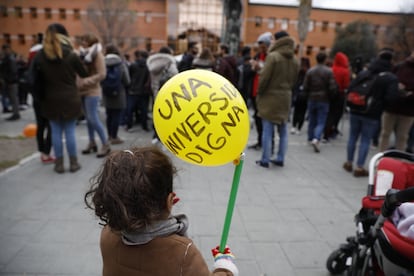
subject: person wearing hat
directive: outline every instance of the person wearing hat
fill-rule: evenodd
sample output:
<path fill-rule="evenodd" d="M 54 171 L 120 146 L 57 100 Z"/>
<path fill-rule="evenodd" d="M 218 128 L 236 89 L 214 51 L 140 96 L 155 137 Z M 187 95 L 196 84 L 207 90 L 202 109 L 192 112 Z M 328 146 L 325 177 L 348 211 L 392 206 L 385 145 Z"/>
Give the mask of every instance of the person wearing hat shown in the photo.
<path fill-rule="evenodd" d="M 366 111 L 362 113 L 351 109 L 350 114 L 350 124 L 349 137 L 347 145 L 347 161 L 343 164 L 343 168 L 349 172 L 353 172 L 354 177 L 365 177 L 370 174 L 364 167 L 365 162 L 369 151 L 370 144 L 380 124 L 380 119 L 385 107 L 397 97 L 398 93 L 398 80 L 395 74 L 391 73 L 393 52 L 391 48 L 385 48 L 380 50 L 377 57 L 369 66 L 367 70 L 361 71 L 357 77 L 350 85 L 351 88 L 354 82 L 359 80 L 368 74 L 372 74 L 377 75 L 373 83 L 371 89 L 371 103 Z M 353 162 L 358 140 L 360 140 L 358 150 L 358 156 L 356 162 L 356 168 L 353 170 Z"/>
<path fill-rule="evenodd" d="M 76 127 L 76 122 L 82 113 L 81 98 L 77 87 L 76 78 L 78 74 L 82 78 L 88 77 L 88 75 L 82 64 L 79 56 L 75 53 L 67 31 L 65 27 L 58 23 L 53 23 L 47 27 L 43 43 L 43 47 L 35 56 L 33 60 L 32 70 L 32 75 L 38 76 L 34 81 L 34 86 L 40 86 L 35 82 L 41 82 L 43 88 L 37 96 L 40 102 L 43 115 L 49 120 L 52 134 L 52 145 L 56 157 L 54 171 L 61 174 L 65 171 L 63 159 L 63 134 L 65 135 L 66 147 L 70 161 L 70 172 L 78 171 L 81 167 L 78 162 L 75 131 Z"/>
<path fill-rule="evenodd" d="M 249 145 L 248 148 L 251 149 L 260 150 L 262 146 L 262 119 L 258 116 L 258 112 L 256 104 L 256 100 L 257 92 L 259 84 L 259 71 L 263 68 L 264 64 L 267 54 L 267 52 L 272 40 L 272 35 L 269 31 L 260 35 L 257 40 L 258 48 L 258 52 L 251 61 L 251 67 L 256 74 L 254 75 L 252 83 L 251 96 L 250 94 L 252 104 L 254 111 L 253 117 L 255 122 L 256 132 L 257 130 L 257 141 L 254 145 Z"/>
<path fill-rule="evenodd" d="M 256 161 L 256 164 L 262 167 L 268 168 L 270 162 L 277 166 L 283 167 L 288 142 L 287 127 L 291 103 L 292 89 L 296 81 L 299 69 L 299 64 L 294 53 L 294 41 L 286 32 L 282 31 L 274 34 L 275 41 L 271 43 L 267 57 L 263 68 L 260 72 L 260 75 L 256 99 L 258 115 L 262 120 L 262 155 L 261 160 Z M 275 125 L 279 136 L 279 144 L 277 153 L 274 159 L 272 157 L 272 147 L 274 131 Z"/>
<path fill-rule="evenodd" d="M 412 51 L 411 55 L 402 62 L 397 65 L 393 70 L 397 77 L 399 82 L 399 91 L 398 96 L 386 104 L 381 118 L 381 131 L 379 145 L 379 150 L 384 151 L 390 147 L 389 139 L 392 132 L 395 132 L 395 148 L 402 151 L 405 150 L 409 134 L 410 129 L 414 122 L 414 78 L 413 80 L 414 72 L 414 51 Z M 383 49 L 382 56 L 387 55 L 387 51 Z"/>

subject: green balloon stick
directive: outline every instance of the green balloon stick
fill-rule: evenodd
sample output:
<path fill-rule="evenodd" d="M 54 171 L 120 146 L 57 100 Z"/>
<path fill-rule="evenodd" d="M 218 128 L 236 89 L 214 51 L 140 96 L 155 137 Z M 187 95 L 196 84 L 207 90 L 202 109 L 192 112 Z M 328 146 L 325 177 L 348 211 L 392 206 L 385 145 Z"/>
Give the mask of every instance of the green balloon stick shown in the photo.
<path fill-rule="evenodd" d="M 233 213 L 237 194 L 242 169 L 245 155 L 243 152 L 240 157 L 236 162 L 238 161 L 238 163 L 235 167 L 235 169 L 233 177 L 233 181 L 231 190 L 228 203 L 226 215 L 223 229 L 220 246 L 219 250 L 221 253 L 225 253 L 224 252 L 227 242 L 229 232 Z"/>

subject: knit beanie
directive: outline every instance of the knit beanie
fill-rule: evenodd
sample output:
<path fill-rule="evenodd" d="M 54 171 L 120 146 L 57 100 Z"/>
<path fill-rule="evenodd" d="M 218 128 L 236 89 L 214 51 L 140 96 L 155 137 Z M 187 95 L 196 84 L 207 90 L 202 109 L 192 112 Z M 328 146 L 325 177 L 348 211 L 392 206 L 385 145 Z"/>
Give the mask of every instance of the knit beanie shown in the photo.
<path fill-rule="evenodd" d="M 275 40 L 277 40 L 283 37 L 288 36 L 290 35 L 285 31 L 279 31 L 280 32 L 276 32 L 274 35 Z"/>

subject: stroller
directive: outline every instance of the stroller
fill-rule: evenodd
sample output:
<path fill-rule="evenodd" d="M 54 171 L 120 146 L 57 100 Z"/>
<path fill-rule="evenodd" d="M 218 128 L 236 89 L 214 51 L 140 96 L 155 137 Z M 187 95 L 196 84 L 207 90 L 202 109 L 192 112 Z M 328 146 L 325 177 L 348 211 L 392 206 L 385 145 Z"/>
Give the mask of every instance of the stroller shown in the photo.
<path fill-rule="evenodd" d="M 326 261 L 326 267 L 331 274 L 340 274 L 346 272 L 347 276 L 385 275 L 395 276 L 414 275 L 414 239 L 401 235 L 390 218 L 398 206 L 406 202 L 414 201 L 414 155 L 399 151 L 392 150 L 377 154 L 370 160 L 369 169 L 369 178 L 368 193 L 362 200 L 362 207 L 355 217 L 357 228 L 356 236 L 347 237 L 347 243 L 341 244 L 339 249 L 332 252 Z"/>

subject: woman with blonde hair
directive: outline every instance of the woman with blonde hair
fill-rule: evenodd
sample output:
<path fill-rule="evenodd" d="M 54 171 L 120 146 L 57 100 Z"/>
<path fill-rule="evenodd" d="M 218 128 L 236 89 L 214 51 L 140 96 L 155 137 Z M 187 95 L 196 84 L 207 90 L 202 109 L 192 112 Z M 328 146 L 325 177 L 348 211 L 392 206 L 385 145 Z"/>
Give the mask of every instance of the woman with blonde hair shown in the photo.
<path fill-rule="evenodd" d="M 54 170 L 58 173 L 64 173 L 63 144 L 63 133 L 65 134 L 66 146 L 70 161 L 70 172 L 75 172 L 81 168 L 77 158 L 76 136 L 75 134 L 76 120 L 82 114 L 81 100 L 76 83 L 77 74 L 81 77 L 86 77 L 87 73 L 83 66 L 79 57 L 73 50 L 73 47 L 65 27 L 58 23 L 53 23 L 48 26 L 46 32 L 42 50 L 37 53 L 33 60 L 36 77 L 34 82 L 41 82 L 43 87 L 42 92 L 39 96 L 44 116 L 50 121 L 52 133 L 52 144 L 56 157 Z"/>
<path fill-rule="evenodd" d="M 100 82 L 105 79 L 106 73 L 106 69 L 104 56 L 102 53 L 102 47 L 97 37 L 93 34 L 86 34 L 82 36 L 80 52 L 81 58 L 90 77 L 80 80 L 80 93 L 83 98 L 82 99 L 83 107 L 87 123 L 89 142 L 87 147 L 82 152 L 82 154 L 88 154 L 93 152 L 97 152 L 97 147 L 94 136 L 95 132 L 96 131 L 103 146 L 97 154 L 97 158 L 106 156 L 110 151 L 110 147 L 107 136 L 106 136 L 104 127 L 99 117 L 99 110 L 98 108 L 102 93 Z"/>

